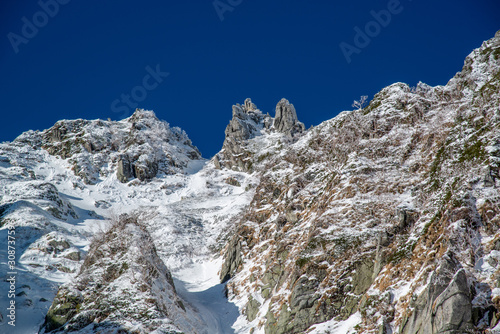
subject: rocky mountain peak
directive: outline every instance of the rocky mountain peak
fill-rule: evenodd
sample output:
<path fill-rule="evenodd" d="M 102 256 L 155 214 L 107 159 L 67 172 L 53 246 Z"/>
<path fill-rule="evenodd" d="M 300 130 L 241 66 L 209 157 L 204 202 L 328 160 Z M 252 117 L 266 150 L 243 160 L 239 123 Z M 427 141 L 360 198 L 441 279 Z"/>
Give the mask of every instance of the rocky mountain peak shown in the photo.
<path fill-rule="evenodd" d="M 276 107 L 274 122 L 274 128 L 279 132 L 292 136 L 297 133 L 305 132 L 305 128 L 304 124 L 298 121 L 297 114 L 295 109 L 293 105 L 287 99 L 283 98 L 278 103 Z"/>
<path fill-rule="evenodd" d="M 148 110 L 137 108 L 133 114 L 128 119 L 127 117 L 127 121 L 132 123 L 137 122 L 141 120 L 149 120 L 153 122 L 161 122 L 156 116 L 156 115 L 153 110 Z"/>
<path fill-rule="evenodd" d="M 178 127 L 170 127 L 167 122 L 159 120 L 153 111 L 137 109 L 132 116 L 120 121 L 88 120 L 66 120 L 58 121 L 53 127 L 38 134 L 38 141 L 30 140 L 37 143 L 50 154 L 65 159 L 72 164 L 75 175 L 80 176 L 85 183 L 94 184 L 110 173 L 116 173 L 117 178 L 122 182 L 127 182 L 135 178 L 141 181 L 149 181 L 159 173 L 170 174 L 183 171 L 187 168 L 190 161 L 201 159 L 201 155 L 197 148 L 193 145 L 185 132 Z M 20 140 L 27 141 L 26 136 L 21 136 Z"/>
<path fill-rule="evenodd" d="M 226 128 L 225 133 L 226 136 L 225 143 L 232 140 L 240 141 L 249 139 L 261 134 L 260 131 L 265 125 L 263 122 L 267 115 L 264 115 L 248 97 L 243 105 L 237 104 L 232 106 L 232 113 L 233 117 Z"/>
<path fill-rule="evenodd" d="M 232 117 L 225 131 L 225 138 L 222 149 L 219 153 L 214 156 L 213 160 L 216 167 L 220 169 L 223 166 L 233 169 L 247 171 L 251 169 L 246 151 L 244 147 L 247 140 L 261 135 L 264 129 L 269 129 L 272 123 L 272 119 L 268 114 L 264 115 L 251 100 L 250 98 L 246 98 L 243 105 L 237 104 L 232 107 Z"/>
<path fill-rule="evenodd" d="M 237 104 L 233 106 L 232 113 L 233 117 L 229 123 L 225 131 L 225 139 L 222 150 L 213 158 L 214 163 L 217 168 L 225 167 L 241 171 L 251 171 L 254 162 L 252 158 L 257 152 L 248 145 L 250 140 L 263 135 L 269 136 L 275 133 L 280 133 L 288 137 L 292 138 L 305 131 L 305 125 L 298 121 L 296 110 L 293 105 L 288 100 L 284 99 L 278 102 L 275 111 L 275 119 L 268 114 L 263 114 L 248 97 L 243 105 Z"/>

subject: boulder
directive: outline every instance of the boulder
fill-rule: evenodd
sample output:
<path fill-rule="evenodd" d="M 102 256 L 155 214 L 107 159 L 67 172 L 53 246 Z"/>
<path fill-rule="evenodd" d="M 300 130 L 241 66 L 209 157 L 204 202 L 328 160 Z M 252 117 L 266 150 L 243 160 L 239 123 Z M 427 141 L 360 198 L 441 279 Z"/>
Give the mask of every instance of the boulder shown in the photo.
<path fill-rule="evenodd" d="M 413 305 L 413 309 L 409 317 L 405 317 L 400 334 L 408 334 L 427 333 L 431 334 L 438 333 L 445 333 L 450 334 L 471 332 L 473 328 L 472 319 L 472 298 L 467 280 L 466 272 L 455 258 L 452 253 L 448 253 L 443 258 L 439 266 L 433 273 L 429 284 L 426 288 L 417 298 Z"/>
<path fill-rule="evenodd" d="M 225 257 L 225 261 L 221 269 L 220 275 L 221 283 L 227 282 L 237 271 L 239 266 L 243 263 L 241 253 L 241 244 L 238 238 L 233 238 L 229 244 L 226 253 Z"/>
<path fill-rule="evenodd" d="M 131 178 L 133 178 L 133 172 L 132 165 L 128 157 L 129 156 L 122 155 L 118 161 L 117 170 L 116 174 L 117 178 L 120 182 L 125 183 Z"/>
<path fill-rule="evenodd" d="M 136 163 L 134 166 L 135 175 L 139 180 L 144 181 L 150 180 L 155 177 L 158 171 L 158 163 L 155 161 L 145 161 L 141 163 Z"/>
<path fill-rule="evenodd" d="M 277 104 L 276 111 L 276 118 L 273 119 L 269 114 L 263 114 L 248 97 L 243 105 L 237 104 L 232 106 L 232 118 L 225 130 L 225 140 L 221 151 L 214 157 L 213 162 L 217 169 L 224 167 L 241 171 L 251 172 L 254 161 L 251 160 L 256 152 L 249 150 L 246 144 L 248 140 L 267 133 L 270 131 L 276 131 L 291 136 L 304 132 L 305 128 L 304 124 L 298 121 L 296 112 L 294 106 L 285 99 L 283 99 Z"/>

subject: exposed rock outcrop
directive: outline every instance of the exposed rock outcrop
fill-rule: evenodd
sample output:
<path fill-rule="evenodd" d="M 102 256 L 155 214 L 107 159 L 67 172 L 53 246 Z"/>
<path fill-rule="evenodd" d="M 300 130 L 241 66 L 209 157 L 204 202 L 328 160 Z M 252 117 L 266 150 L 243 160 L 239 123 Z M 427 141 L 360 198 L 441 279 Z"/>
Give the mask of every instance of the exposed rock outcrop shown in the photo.
<path fill-rule="evenodd" d="M 57 122 L 53 127 L 40 133 L 43 140 L 42 147 L 51 154 L 68 160 L 73 166 L 73 172 L 87 184 L 94 184 L 111 173 L 116 171 L 116 177 L 122 182 L 127 182 L 134 178 L 144 181 L 149 181 L 159 173 L 170 174 L 181 172 L 186 168 L 190 161 L 202 159 L 199 151 L 191 142 L 185 132 L 178 128 L 170 127 L 168 123 L 159 120 L 153 112 L 141 109 L 137 109 L 133 115 L 121 121 L 85 120 L 65 120 Z"/>
<path fill-rule="evenodd" d="M 411 305 L 412 309 L 407 311 L 410 315 L 408 318 L 403 320 L 401 334 L 434 333 L 460 333 L 473 332 L 474 328 L 472 321 L 472 296 L 465 271 L 451 253 L 441 259 L 441 263 L 432 275 L 429 283 L 427 287 L 417 298 Z"/>
<path fill-rule="evenodd" d="M 358 333 L 453 334 L 489 330 L 500 331 L 500 297 L 499 293 L 500 255 L 487 243 L 500 240 L 500 196 L 498 192 L 498 171 L 500 164 L 500 38 L 498 34 L 468 56 L 461 71 L 445 86 L 431 87 L 420 82 L 414 89 L 403 83 L 396 83 L 381 90 L 365 109 L 344 112 L 308 131 L 306 135 L 291 137 L 303 131 L 292 105 L 285 100 L 279 101 L 273 125 L 265 138 L 257 137 L 243 142 L 243 147 L 257 147 L 252 167 L 259 179 L 253 199 L 238 225 L 234 239 L 241 242 L 226 249 L 224 271 L 229 298 L 243 305 L 241 311 L 246 315 L 247 327 L 274 334 L 314 332 L 314 324 L 331 320 L 329 331 L 335 332 L 335 323 L 352 317 Z M 277 131 L 290 139 L 288 145 L 276 144 Z"/>
<path fill-rule="evenodd" d="M 263 129 L 269 129 L 272 122 L 271 117 L 262 113 L 250 99 L 246 99 L 243 105 L 237 104 L 232 106 L 232 118 L 225 131 L 225 138 L 222 150 L 213 159 L 215 166 L 219 168 L 225 167 L 242 171 L 252 171 L 252 152 L 245 147 L 246 141 L 260 135 Z"/>
<path fill-rule="evenodd" d="M 276 107 L 274 122 L 274 128 L 279 132 L 292 136 L 297 133 L 305 132 L 305 127 L 303 123 L 298 121 L 296 111 L 293 105 L 287 100 L 283 98 L 283 99 L 279 101 Z"/>
<path fill-rule="evenodd" d="M 60 288 L 42 326 L 41 333 L 66 333 L 86 331 L 92 331 L 148 333 L 155 331 L 173 333 L 197 333 L 200 326 L 196 314 L 180 298 L 176 293 L 172 277 L 170 273 L 158 256 L 152 240 L 144 226 L 137 222 L 136 218 L 121 216 L 120 220 L 114 224 L 108 232 L 95 239 L 76 279 Z"/>
<path fill-rule="evenodd" d="M 128 156 L 121 156 L 117 164 L 117 170 L 116 174 L 117 178 L 120 182 L 124 183 L 128 182 L 132 178 L 136 178 L 142 181 L 146 181 L 150 180 L 156 176 L 158 172 L 158 162 L 154 160 L 152 161 L 143 159 L 142 161 L 134 161 L 132 162 Z"/>
<path fill-rule="evenodd" d="M 134 166 L 135 176 L 141 181 L 145 181 L 150 180 L 157 175 L 158 171 L 158 162 L 154 160 L 143 160 L 145 161 L 140 161 L 135 164 Z"/>
<path fill-rule="evenodd" d="M 266 133 L 279 132 L 291 137 L 295 136 L 305 131 L 305 125 L 298 121 L 296 112 L 294 106 L 285 99 L 283 99 L 276 105 L 276 117 L 272 118 L 269 114 L 264 115 L 248 97 L 242 106 L 238 104 L 234 105 L 232 111 L 233 117 L 230 122 L 225 131 L 225 139 L 222 150 L 214 156 L 212 160 L 216 168 L 226 167 L 231 169 L 248 172 L 253 171 L 253 166 L 256 152 L 254 148 L 248 146 L 250 140 Z"/>
<path fill-rule="evenodd" d="M 232 113 L 233 117 L 229 124 L 226 128 L 225 133 L 226 137 L 226 141 L 240 141 L 249 139 L 255 136 L 260 127 L 263 116 L 261 113 L 256 112 L 256 109 L 247 109 L 248 102 L 243 106 L 238 104 L 233 106 Z M 254 106 L 253 103 L 250 105 Z"/>
<path fill-rule="evenodd" d="M 235 273 L 239 267 L 242 263 L 241 252 L 241 244 L 237 237 L 231 240 L 228 246 L 227 253 L 225 260 L 221 269 L 220 275 L 221 283 L 224 283 L 230 279 Z"/>
<path fill-rule="evenodd" d="M 125 183 L 129 181 L 129 179 L 133 178 L 134 177 L 133 168 L 128 156 L 124 155 L 119 158 L 117 165 L 117 170 L 116 174 L 117 178 L 120 182 Z"/>

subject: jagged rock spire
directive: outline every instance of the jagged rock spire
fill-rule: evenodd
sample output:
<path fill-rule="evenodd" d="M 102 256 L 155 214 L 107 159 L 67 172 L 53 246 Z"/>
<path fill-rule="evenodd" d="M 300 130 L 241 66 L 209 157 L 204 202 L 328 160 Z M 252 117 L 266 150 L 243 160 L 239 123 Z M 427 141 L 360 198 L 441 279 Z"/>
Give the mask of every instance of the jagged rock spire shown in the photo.
<path fill-rule="evenodd" d="M 244 108 L 247 112 L 249 111 L 253 111 L 258 109 L 254 103 L 253 104 L 250 98 L 246 98 L 244 102 Z"/>
<path fill-rule="evenodd" d="M 243 105 L 237 104 L 232 106 L 232 118 L 225 130 L 225 139 L 222 150 L 214 156 L 213 161 L 217 169 L 225 166 L 232 169 L 243 171 L 250 171 L 252 164 L 251 157 L 252 153 L 246 151 L 244 143 L 248 140 L 266 133 L 274 131 L 282 133 L 292 137 L 297 134 L 305 131 L 305 127 L 303 123 L 299 122 L 297 116 L 294 106 L 286 99 L 282 99 L 276 106 L 276 118 L 272 118 L 269 114 L 263 114 L 248 97 Z"/>
<path fill-rule="evenodd" d="M 272 123 L 272 118 L 268 115 L 264 115 L 251 100 L 250 98 L 246 98 L 243 105 L 237 104 L 232 107 L 232 118 L 225 130 L 225 140 L 221 152 L 214 157 L 214 163 L 217 168 L 221 168 L 222 165 L 238 170 L 247 171 L 250 169 L 249 164 L 250 162 L 244 154 L 242 156 L 243 150 L 242 143 L 247 140 L 259 135 L 262 128 L 269 129 Z"/>
<path fill-rule="evenodd" d="M 304 131 L 305 127 L 303 123 L 298 121 L 296 111 L 293 105 L 287 99 L 283 98 L 278 103 L 276 107 L 276 112 L 274 122 L 274 128 L 279 132 L 287 134 L 292 136 L 296 133 L 300 133 Z"/>

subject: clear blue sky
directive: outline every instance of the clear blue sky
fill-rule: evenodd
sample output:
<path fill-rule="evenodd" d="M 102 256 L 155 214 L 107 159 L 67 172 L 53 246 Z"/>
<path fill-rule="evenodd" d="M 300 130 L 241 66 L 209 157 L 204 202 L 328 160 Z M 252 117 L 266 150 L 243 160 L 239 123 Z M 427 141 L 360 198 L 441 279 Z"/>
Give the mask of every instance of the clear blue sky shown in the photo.
<path fill-rule="evenodd" d="M 219 0 L 217 12 L 213 0 L 139 1 L 107 1 L 59 0 L 58 10 L 54 5 L 56 0 L 41 0 L 51 15 L 45 14 L 38 1 L 2 0 L 0 4 L 0 96 L 1 102 L 0 141 L 10 141 L 27 129 L 46 129 L 60 119 L 118 119 L 131 113 L 136 102 L 139 107 L 154 110 L 158 117 L 184 129 L 206 158 L 220 150 L 224 137 L 224 130 L 231 117 L 231 105 L 250 97 L 260 109 L 273 115 L 276 103 L 284 96 L 296 106 L 299 119 L 308 127 L 333 117 L 341 111 L 351 109 L 352 101 L 362 95 L 372 96 L 385 86 L 399 81 L 414 85 L 420 80 L 431 85 L 445 84 L 462 67 L 465 56 L 500 29 L 500 2 L 496 0 L 415 0 L 367 1 Z M 369 43 L 360 37 L 355 42 L 356 28 L 371 35 Z M 340 46 L 350 44 L 349 64 Z M 382 24 L 376 22 L 372 11 L 378 14 Z"/>

